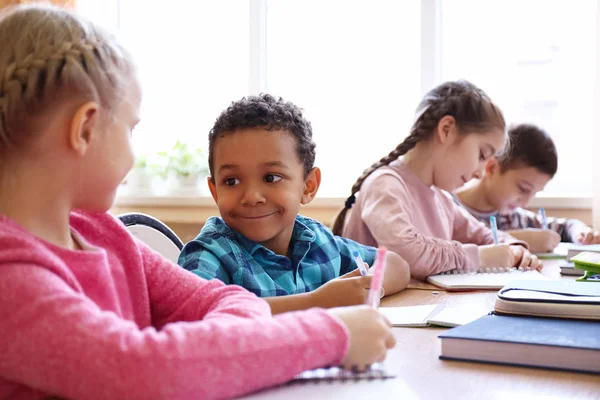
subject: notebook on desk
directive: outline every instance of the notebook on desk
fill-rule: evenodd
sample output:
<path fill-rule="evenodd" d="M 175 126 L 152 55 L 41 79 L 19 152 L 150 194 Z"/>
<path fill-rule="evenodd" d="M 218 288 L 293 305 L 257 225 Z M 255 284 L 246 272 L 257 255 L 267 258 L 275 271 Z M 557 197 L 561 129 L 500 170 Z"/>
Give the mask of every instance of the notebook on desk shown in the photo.
<path fill-rule="evenodd" d="M 560 266 L 560 273 L 561 275 L 570 276 L 582 276 L 586 273 L 583 270 L 575 268 L 573 263 L 572 262 L 568 262 Z"/>
<path fill-rule="evenodd" d="M 427 281 L 441 288 L 451 291 L 484 290 L 499 290 L 511 281 L 518 280 L 547 280 L 549 279 L 537 271 L 522 271 L 515 268 L 508 269 L 500 268 L 487 268 L 478 270 L 477 272 L 463 273 L 456 271 L 429 276 Z"/>
<path fill-rule="evenodd" d="M 395 327 L 426 327 L 430 326 L 453 327 L 465 324 L 489 313 L 484 307 L 451 307 L 433 304 L 435 305 L 406 306 L 400 307 L 380 307 L 379 310 L 391 323 Z"/>
<path fill-rule="evenodd" d="M 402 307 L 380 307 L 379 310 L 391 323 L 395 327 L 424 327 L 428 326 L 428 320 L 435 312 L 438 306 L 434 304 L 432 305 L 406 306 Z"/>

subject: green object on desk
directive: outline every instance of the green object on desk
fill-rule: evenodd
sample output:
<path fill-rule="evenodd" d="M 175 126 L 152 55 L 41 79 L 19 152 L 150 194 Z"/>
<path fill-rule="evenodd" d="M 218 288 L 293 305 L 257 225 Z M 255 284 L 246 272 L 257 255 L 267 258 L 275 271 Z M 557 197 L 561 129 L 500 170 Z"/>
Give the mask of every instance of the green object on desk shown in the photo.
<path fill-rule="evenodd" d="M 571 258 L 571 262 L 573 262 L 574 268 L 579 269 L 584 271 L 584 276 L 575 280 L 582 282 L 596 282 L 600 283 L 600 280 L 590 278 L 596 275 L 600 274 L 600 254 L 593 252 L 583 252 Z"/>
<path fill-rule="evenodd" d="M 551 259 L 563 259 L 563 260 L 567 258 L 567 255 L 565 254 L 553 253 L 535 253 L 535 254 L 538 258 L 543 260 L 546 259 L 546 260 Z"/>
<path fill-rule="evenodd" d="M 535 253 L 536 256 L 541 259 L 570 259 L 568 258 L 580 252 L 589 251 L 600 252 L 600 245 L 580 245 L 573 243 L 569 243 L 561 242 L 552 252 L 546 253 Z M 575 254 L 570 253 L 575 252 Z"/>

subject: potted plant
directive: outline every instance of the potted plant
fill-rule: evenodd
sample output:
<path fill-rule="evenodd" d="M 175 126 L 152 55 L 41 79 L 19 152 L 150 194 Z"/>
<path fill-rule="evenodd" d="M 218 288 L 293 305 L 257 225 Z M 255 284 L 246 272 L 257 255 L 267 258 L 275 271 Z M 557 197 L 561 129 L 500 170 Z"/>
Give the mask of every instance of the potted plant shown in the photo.
<path fill-rule="evenodd" d="M 165 172 L 173 184 L 176 189 L 197 189 L 199 179 L 208 176 L 208 165 L 207 158 L 204 152 L 201 148 L 193 148 L 187 143 L 178 140 L 170 150 L 165 152 L 160 152 L 159 155 L 163 160 L 166 160 Z"/>
<path fill-rule="evenodd" d="M 127 187 L 131 188 L 140 189 L 151 189 L 154 176 L 153 172 L 146 155 L 139 155 L 136 159 L 134 166 L 128 174 L 126 181 Z"/>

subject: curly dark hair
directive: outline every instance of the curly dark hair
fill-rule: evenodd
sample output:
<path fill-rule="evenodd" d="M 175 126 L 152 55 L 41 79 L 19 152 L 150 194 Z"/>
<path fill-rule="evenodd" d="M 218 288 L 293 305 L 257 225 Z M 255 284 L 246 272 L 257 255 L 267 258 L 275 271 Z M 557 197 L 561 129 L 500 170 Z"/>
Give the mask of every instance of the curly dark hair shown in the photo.
<path fill-rule="evenodd" d="M 261 94 L 257 96 L 249 96 L 233 103 L 218 117 L 209 133 L 209 170 L 213 177 L 214 157 L 214 145 L 217 138 L 246 128 L 263 127 L 267 130 L 286 130 L 295 137 L 297 145 L 296 150 L 299 160 L 303 163 L 305 177 L 314 166 L 316 151 L 316 145 L 312 139 L 312 130 L 311 123 L 303 116 L 302 109 L 292 103 L 268 94 Z"/>
<path fill-rule="evenodd" d="M 507 144 L 503 152 L 497 156 L 502 172 L 512 169 L 523 167 L 533 167 L 544 173 L 553 176 L 556 174 L 558 166 L 558 159 L 556 146 L 548 133 L 536 125 L 530 124 L 520 124 L 509 127 Z"/>

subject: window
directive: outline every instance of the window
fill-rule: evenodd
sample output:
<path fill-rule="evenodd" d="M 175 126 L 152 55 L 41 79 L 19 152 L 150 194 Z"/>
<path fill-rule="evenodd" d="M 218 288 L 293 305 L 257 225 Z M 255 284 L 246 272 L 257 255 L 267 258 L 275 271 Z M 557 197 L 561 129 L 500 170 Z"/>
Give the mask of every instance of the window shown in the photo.
<path fill-rule="evenodd" d="M 270 92 L 291 100 L 303 108 L 312 124 L 314 137 L 317 144 L 317 165 L 321 167 L 323 177 L 319 196 L 332 197 L 349 196 L 351 186 L 365 169 L 395 148 L 408 133 L 421 95 L 419 78 L 420 60 L 420 1 L 388 1 L 300 0 L 286 1 L 274 0 L 268 2 L 267 19 L 267 87 Z"/>
<path fill-rule="evenodd" d="M 556 176 L 547 186 L 545 192 L 552 194 L 568 193 L 591 196 L 594 120 L 594 89 L 596 62 L 596 0 L 571 1 L 515 0 L 490 1 L 470 0 L 444 0 L 442 4 L 442 35 L 441 80 L 468 79 L 484 89 L 504 111 L 507 122 L 532 122 L 542 127 L 553 137 L 559 153 L 559 168 Z"/>
<path fill-rule="evenodd" d="M 141 122 L 134 133 L 134 143 L 138 152 L 149 154 L 171 147 L 177 138 L 207 150 L 207 135 L 219 113 L 233 101 L 248 94 L 249 43 L 248 38 L 249 22 L 248 13 L 249 7 L 248 2 L 235 0 L 201 1 L 175 0 L 167 3 L 136 0 L 123 0 L 113 1 L 114 7 L 104 5 L 104 0 L 78 0 L 80 11 L 116 33 L 123 44 L 132 54 L 136 63 L 143 91 Z"/>
<path fill-rule="evenodd" d="M 504 111 L 509 122 L 532 122 L 543 126 L 554 138 L 560 153 L 559 172 L 545 191 L 554 195 L 574 194 L 591 195 L 594 102 L 596 30 L 596 1 L 488 0 L 348 0 L 218 0 L 195 2 L 183 0 L 157 3 L 137 0 L 78 0 L 79 11 L 118 34 L 137 62 L 144 92 L 142 122 L 134 135 L 139 152 L 148 153 L 164 150 L 178 138 L 207 149 L 207 134 L 218 114 L 234 100 L 265 90 L 300 105 L 312 123 L 317 149 L 317 164 L 324 171 L 320 197 L 345 197 L 360 172 L 394 148 L 407 134 L 422 94 L 434 85 L 450 79 L 466 78 L 484 89 Z"/>

